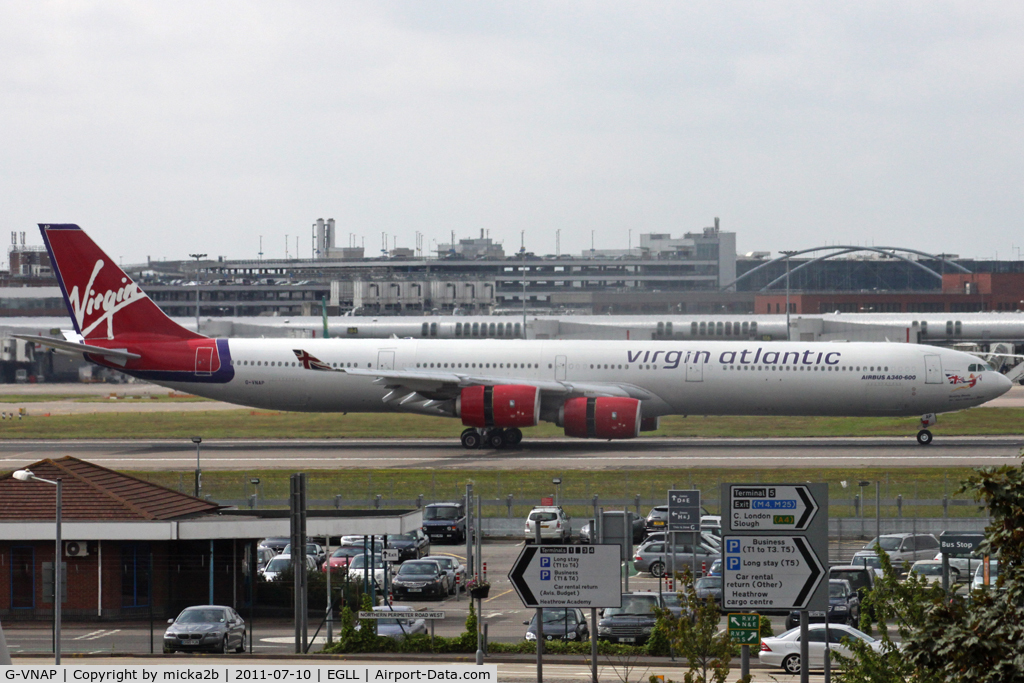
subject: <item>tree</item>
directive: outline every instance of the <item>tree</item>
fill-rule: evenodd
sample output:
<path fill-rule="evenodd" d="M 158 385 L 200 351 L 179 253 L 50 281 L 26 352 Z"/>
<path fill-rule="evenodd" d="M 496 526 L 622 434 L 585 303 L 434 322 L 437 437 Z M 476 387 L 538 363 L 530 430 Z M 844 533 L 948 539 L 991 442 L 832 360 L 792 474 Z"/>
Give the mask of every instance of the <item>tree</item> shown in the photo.
<path fill-rule="evenodd" d="M 697 597 L 692 576 L 686 568 L 678 580 L 682 589 L 679 594 L 681 610 L 680 616 L 666 617 L 669 638 L 675 651 L 685 657 L 690 667 L 683 679 L 685 683 L 725 683 L 736 648 L 730 641 L 728 633 L 720 630 L 720 613 L 717 603 L 711 598 L 702 599 Z"/>

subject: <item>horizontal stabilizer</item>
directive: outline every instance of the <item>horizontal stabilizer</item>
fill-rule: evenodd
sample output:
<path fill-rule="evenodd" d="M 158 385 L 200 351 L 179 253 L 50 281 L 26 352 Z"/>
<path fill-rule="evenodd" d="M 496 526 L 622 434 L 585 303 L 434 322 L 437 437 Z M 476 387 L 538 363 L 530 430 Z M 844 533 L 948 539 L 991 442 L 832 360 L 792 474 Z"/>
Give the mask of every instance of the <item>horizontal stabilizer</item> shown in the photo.
<path fill-rule="evenodd" d="M 110 349 L 86 344 L 46 337 L 26 335 L 11 335 L 16 338 L 56 349 L 77 353 L 100 355 L 110 359 L 129 360 L 142 358 L 139 354 L 131 353 L 124 349 Z"/>

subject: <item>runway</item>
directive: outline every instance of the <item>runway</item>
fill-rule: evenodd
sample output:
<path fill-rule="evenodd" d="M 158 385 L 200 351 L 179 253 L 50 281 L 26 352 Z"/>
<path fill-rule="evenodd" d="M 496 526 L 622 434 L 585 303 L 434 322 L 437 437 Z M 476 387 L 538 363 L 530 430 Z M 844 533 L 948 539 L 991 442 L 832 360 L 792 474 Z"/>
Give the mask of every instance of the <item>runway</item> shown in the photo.
<path fill-rule="evenodd" d="M 642 438 L 619 443 L 560 439 L 525 440 L 516 450 L 464 450 L 455 439 L 203 440 L 202 465 L 204 470 L 365 468 L 547 470 L 603 470 L 709 467 L 727 468 L 940 467 L 1018 464 L 1024 436 L 937 437 L 931 446 L 919 446 L 911 435 L 903 437 L 750 439 Z M 14 469 L 41 459 L 72 455 L 113 469 L 191 471 L 196 465 L 196 447 L 189 441 L 147 440 L 27 440 L 0 442 L 0 470 Z"/>

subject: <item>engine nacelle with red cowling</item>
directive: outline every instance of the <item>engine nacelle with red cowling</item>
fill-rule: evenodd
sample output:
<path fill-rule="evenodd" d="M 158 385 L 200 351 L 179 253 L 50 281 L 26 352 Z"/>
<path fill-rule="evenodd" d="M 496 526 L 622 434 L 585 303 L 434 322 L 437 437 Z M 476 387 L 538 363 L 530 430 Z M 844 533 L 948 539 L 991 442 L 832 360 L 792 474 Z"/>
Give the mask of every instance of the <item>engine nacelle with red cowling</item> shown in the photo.
<path fill-rule="evenodd" d="M 539 422 L 541 401 L 539 388 L 533 386 L 519 385 L 499 385 L 495 386 L 476 386 L 463 388 L 456 404 L 456 412 L 462 419 L 464 425 L 481 428 L 495 427 L 504 428 L 518 428 L 534 426 Z"/>
<path fill-rule="evenodd" d="M 640 401 L 632 398 L 614 397 L 602 397 L 590 398 L 580 397 L 567 400 L 560 410 L 560 421 L 567 436 L 582 438 L 625 439 L 638 437 L 642 422 Z"/>

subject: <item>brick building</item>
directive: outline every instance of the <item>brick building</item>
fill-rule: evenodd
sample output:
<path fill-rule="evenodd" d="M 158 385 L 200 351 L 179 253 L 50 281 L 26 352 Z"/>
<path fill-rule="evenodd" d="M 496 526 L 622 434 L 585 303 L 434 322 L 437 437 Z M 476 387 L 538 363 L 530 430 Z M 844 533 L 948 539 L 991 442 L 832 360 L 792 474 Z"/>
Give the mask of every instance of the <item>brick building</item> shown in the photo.
<path fill-rule="evenodd" d="M 62 548 L 66 586 L 63 614 L 67 619 L 131 618 L 149 615 L 150 605 L 157 616 L 173 615 L 187 605 L 216 603 L 240 608 L 247 596 L 246 552 L 260 538 L 289 535 L 287 510 L 245 511 L 233 510 L 68 456 L 36 462 L 28 467 L 37 477 L 63 481 Z M 52 618 L 56 487 L 46 483 L 17 481 L 8 473 L 0 476 L 0 615 L 4 620 Z M 399 534 L 421 527 L 421 511 L 339 511 L 309 512 L 308 534 L 338 536 L 349 533 Z"/>
<path fill-rule="evenodd" d="M 911 292 L 882 292 L 878 291 L 858 292 L 812 292 L 790 291 L 790 312 L 800 314 L 853 313 L 960 313 L 990 311 L 1013 311 L 1024 310 L 1024 273 L 957 273 L 943 275 L 942 292 L 915 291 Z M 777 291 L 770 294 L 759 294 L 755 297 L 754 314 L 771 313 L 785 313 L 786 293 Z"/>

